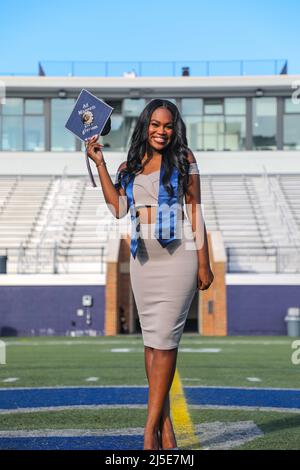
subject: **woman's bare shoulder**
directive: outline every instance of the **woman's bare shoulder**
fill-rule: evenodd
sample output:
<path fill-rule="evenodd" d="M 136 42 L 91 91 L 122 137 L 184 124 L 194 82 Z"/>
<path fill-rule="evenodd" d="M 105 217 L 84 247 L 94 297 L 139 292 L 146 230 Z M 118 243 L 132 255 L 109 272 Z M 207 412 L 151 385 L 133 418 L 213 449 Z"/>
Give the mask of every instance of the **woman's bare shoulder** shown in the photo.
<path fill-rule="evenodd" d="M 124 169 L 128 168 L 127 167 L 127 161 L 125 161 L 121 163 L 117 171 L 118 173 Z"/>
<path fill-rule="evenodd" d="M 187 156 L 187 158 L 186 156 L 188 162 L 191 163 L 196 163 L 196 159 L 193 153 L 190 149 L 188 149 Z"/>

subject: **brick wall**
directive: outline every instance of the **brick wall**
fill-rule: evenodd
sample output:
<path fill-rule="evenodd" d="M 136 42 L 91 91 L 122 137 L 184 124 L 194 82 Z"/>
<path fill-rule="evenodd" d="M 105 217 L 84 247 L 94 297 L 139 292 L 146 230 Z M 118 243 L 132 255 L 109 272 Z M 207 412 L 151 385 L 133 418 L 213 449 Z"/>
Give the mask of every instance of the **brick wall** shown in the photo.
<path fill-rule="evenodd" d="M 107 261 L 106 290 L 106 301 L 105 324 L 105 335 L 115 335 L 120 333 L 120 306 L 123 307 L 127 325 L 129 325 L 129 319 L 130 297 L 131 293 L 129 267 L 130 249 L 130 239 L 128 235 L 126 235 L 118 240 L 113 240 L 109 243 Z"/>
<path fill-rule="evenodd" d="M 200 291 L 199 316 L 200 334 L 204 336 L 227 336 L 227 318 L 226 295 L 226 286 L 225 282 L 226 268 L 226 254 L 221 234 L 220 232 L 210 232 L 208 236 L 209 247 L 211 266 L 214 276 L 214 281 L 208 290 L 204 291 Z"/>

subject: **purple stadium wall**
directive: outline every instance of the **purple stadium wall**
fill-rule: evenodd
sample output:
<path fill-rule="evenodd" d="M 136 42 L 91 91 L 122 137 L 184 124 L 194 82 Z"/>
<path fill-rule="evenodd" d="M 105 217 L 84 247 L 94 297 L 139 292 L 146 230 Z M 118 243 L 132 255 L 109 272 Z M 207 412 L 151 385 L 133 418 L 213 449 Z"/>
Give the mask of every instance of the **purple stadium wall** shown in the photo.
<path fill-rule="evenodd" d="M 0 336 L 27 336 L 52 334 L 55 335 L 64 335 L 72 330 L 96 330 L 98 334 L 104 335 L 105 290 L 105 286 L 71 285 L 52 286 L 0 286 Z M 93 298 L 93 305 L 90 309 L 92 317 L 92 324 L 89 326 L 86 325 L 83 317 L 77 317 L 76 313 L 78 309 L 82 308 L 82 295 L 91 295 Z M 76 325 L 71 324 L 75 321 Z"/>
<path fill-rule="evenodd" d="M 99 335 L 104 335 L 105 293 L 105 285 L 74 285 L 51 286 L 0 286 L 0 336 L 64 335 L 73 330 L 96 330 Z M 227 292 L 228 335 L 286 335 L 286 324 L 284 320 L 288 307 L 300 307 L 300 285 L 248 285 L 228 284 Z M 84 319 L 76 316 L 77 309 L 82 308 L 82 295 L 92 295 L 94 303 L 91 312 L 93 321 L 90 327 L 84 324 Z M 77 322 L 75 326 L 71 326 L 73 321 Z"/>
<path fill-rule="evenodd" d="M 287 335 L 285 318 L 288 307 L 300 307 L 300 285 L 227 285 L 227 297 L 228 335 Z"/>

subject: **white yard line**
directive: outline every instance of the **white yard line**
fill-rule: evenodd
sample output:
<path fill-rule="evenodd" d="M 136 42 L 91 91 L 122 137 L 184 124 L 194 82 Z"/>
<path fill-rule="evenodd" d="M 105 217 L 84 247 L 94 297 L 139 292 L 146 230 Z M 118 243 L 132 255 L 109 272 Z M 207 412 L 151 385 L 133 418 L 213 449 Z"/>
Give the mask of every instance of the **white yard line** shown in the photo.
<path fill-rule="evenodd" d="M 129 349 L 130 348 L 115 348 L 108 351 L 109 352 L 116 352 L 118 353 L 123 352 L 121 353 L 126 352 L 126 353 L 129 352 L 144 352 L 140 349 L 138 350 L 133 348 Z"/>
<path fill-rule="evenodd" d="M 222 351 L 222 349 L 218 348 L 202 348 L 198 349 L 192 348 L 179 348 L 180 353 L 181 352 L 192 353 L 218 353 Z"/>
<path fill-rule="evenodd" d="M 55 390 L 60 389 L 76 389 L 74 388 L 83 389 L 87 388 L 90 389 L 115 388 L 148 388 L 148 385 L 133 384 L 131 385 L 112 385 L 79 385 L 67 386 L 61 385 L 51 386 L 29 387 L 0 387 L 0 391 L 11 390 L 36 390 L 51 389 Z M 300 388 L 293 388 L 271 387 L 257 387 L 235 386 L 211 385 L 201 384 L 203 385 L 185 385 L 185 388 L 192 388 L 207 389 L 205 388 L 214 389 L 222 389 L 245 390 L 254 390 L 258 391 L 262 390 L 289 391 L 295 391 L 300 392 Z"/>
<path fill-rule="evenodd" d="M 51 386 L 29 387 L 0 387 L 0 393 L 1 391 L 10 390 L 45 390 L 72 389 L 86 389 L 119 388 L 148 388 L 148 386 L 146 385 L 142 385 L 138 384 L 138 385 L 133 384 L 131 385 L 77 385 L 73 385 L 67 386 L 61 385 Z"/>
<path fill-rule="evenodd" d="M 122 429 L 108 429 L 104 430 L 98 429 L 51 429 L 29 430 L 4 431 L 0 431 L 0 437 L 25 437 L 29 438 L 40 437 L 69 437 L 92 436 L 110 436 L 133 435 L 139 435 L 143 434 L 144 430 L 143 428 L 126 428 Z"/>
<path fill-rule="evenodd" d="M 9 378 L 3 379 L 2 382 L 6 383 L 10 383 L 15 382 L 20 380 L 19 378 L 15 377 L 11 377 Z"/>
<path fill-rule="evenodd" d="M 142 338 L 132 339 L 126 339 L 106 340 L 105 337 L 100 337 L 96 340 L 64 340 L 60 341 L 56 340 L 36 341 L 25 341 L 5 340 L 6 346 L 55 346 L 60 345 L 64 346 L 91 345 L 102 346 L 119 344 L 132 345 L 142 342 Z M 233 339 L 228 340 L 220 339 L 209 339 L 205 340 L 193 339 L 181 339 L 181 346 L 190 345 L 192 342 L 192 345 L 261 345 L 265 346 L 282 345 L 287 345 L 291 342 L 291 338 L 287 338 L 282 340 L 265 340 L 255 339 L 251 340 Z"/>
<path fill-rule="evenodd" d="M 249 411 L 270 412 L 289 413 L 293 413 L 300 414 L 300 409 L 298 408 L 288 408 L 280 407 L 282 408 L 268 407 L 246 406 L 242 406 L 210 405 L 189 405 L 189 409 L 198 409 L 200 410 L 205 409 L 222 410 L 226 410 Z"/>
<path fill-rule="evenodd" d="M 118 404 L 116 405 L 78 405 L 43 407 L 8 409 L 0 409 L 0 415 L 26 413 L 30 413 L 60 411 L 87 410 L 96 411 L 102 409 L 147 409 L 147 405 L 137 404 Z M 247 411 L 270 412 L 289 413 L 300 414 L 300 409 L 296 408 L 288 408 L 280 407 L 282 408 L 268 407 L 247 406 L 213 405 L 197 405 L 189 404 L 188 409 L 203 410 L 207 409 L 218 410 L 228 410 Z"/>
<path fill-rule="evenodd" d="M 201 384 L 203 385 L 187 385 L 184 387 L 189 388 L 200 388 L 219 389 L 223 389 L 244 390 L 254 390 L 258 391 L 262 390 L 287 391 L 295 391 L 300 392 L 300 388 L 291 388 L 271 387 L 261 387 L 231 386 L 227 386 L 219 385 L 221 386 L 213 385 L 207 385 Z"/>
<path fill-rule="evenodd" d="M 29 413 L 42 412 L 62 411 L 85 410 L 90 410 L 111 409 L 146 409 L 148 405 L 140 405 L 136 404 L 132 405 L 127 405 L 129 404 L 123 405 L 119 404 L 117 405 L 72 405 L 68 406 L 46 407 L 27 408 L 9 409 L 0 409 L 0 415 L 7 414 Z"/>
<path fill-rule="evenodd" d="M 195 430 L 199 437 L 201 442 L 202 448 L 209 450 L 214 450 L 219 449 L 226 450 L 243 444 L 259 437 L 263 437 L 263 432 L 259 429 L 253 421 L 242 421 L 238 422 L 218 422 L 202 423 L 195 426 Z M 135 428 L 111 429 L 102 430 L 92 429 L 58 429 L 56 430 L 50 429 L 30 430 L 0 431 L 0 438 L 27 438 L 52 437 L 84 437 L 97 436 L 101 437 L 106 436 L 119 436 L 123 435 L 127 436 L 136 435 L 143 436 L 144 428 L 139 427 Z"/>

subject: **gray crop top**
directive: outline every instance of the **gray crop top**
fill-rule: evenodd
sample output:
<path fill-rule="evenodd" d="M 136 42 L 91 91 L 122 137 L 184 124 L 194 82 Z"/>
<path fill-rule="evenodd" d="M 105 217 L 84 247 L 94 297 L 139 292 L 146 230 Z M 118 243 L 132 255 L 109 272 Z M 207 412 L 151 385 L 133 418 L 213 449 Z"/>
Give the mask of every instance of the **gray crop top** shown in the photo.
<path fill-rule="evenodd" d="M 136 208 L 140 206 L 148 205 L 157 206 L 158 204 L 159 181 L 160 175 L 160 169 L 147 175 L 140 174 L 135 176 L 133 187 L 133 194 Z M 198 166 L 196 162 L 189 164 L 189 174 L 199 174 Z M 114 183 L 116 184 L 118 180 L 118 172 Z M 181 196 L 181 205 L 183 199 Z"/>

